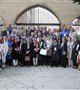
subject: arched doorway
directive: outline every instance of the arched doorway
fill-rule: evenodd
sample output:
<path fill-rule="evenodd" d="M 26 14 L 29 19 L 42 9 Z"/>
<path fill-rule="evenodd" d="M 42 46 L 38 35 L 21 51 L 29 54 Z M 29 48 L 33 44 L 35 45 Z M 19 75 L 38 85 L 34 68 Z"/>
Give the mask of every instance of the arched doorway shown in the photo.
<path fill-rule="evenodd" d="M 4 21 L 2 17 L 0 17 L 0 35 L 1 33 L 4 29 Z"/>
<path fill-rule="evenodd" d="M 79 29 L 80 27 L 80 16 L 76 18 L 75 18 L 72 23 L 72 27 L 75 29 Z"/>
<path fill-rule="evenodd" d="M 16 26 L 17 25 L 21 25 L 25 26 L 25 27 L 30 25 L 31 26 L 36 26 L 34 27 L 39 26 L 45 26 L 52 29 L 56 28 L 54 29 L 59 29 L 60 23 L 59 19 L 58 18 L 55 14 L 55 13 L 51 11 L 51 10 L 44 6 L 40 5 L 34 5 L 36 6 L 32 6 L 28 8 L 22 12 L 20 12 L 22 13 L 18 15 L 15 21 Z"/>

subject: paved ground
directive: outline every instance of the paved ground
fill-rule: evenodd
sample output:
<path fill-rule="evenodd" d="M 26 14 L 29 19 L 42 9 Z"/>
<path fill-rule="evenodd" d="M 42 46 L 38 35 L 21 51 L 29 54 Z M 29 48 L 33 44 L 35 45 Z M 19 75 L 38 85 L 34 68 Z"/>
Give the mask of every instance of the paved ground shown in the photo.
<path fill-rule="evenodd" d="M 59 67 L 58 68 L 54 67 L 53 68 L 49 67 L 48 68 L 43 66 L 40 66 L 36 67 L 14 67 L 6 68 L 5 70 L 1 71 L 0 72 L 0 90 L 59 90 L 57 89 L 62 90 L 80 90 L 80 71 L 76 69 L 69 68 L 65 68 Z"/>

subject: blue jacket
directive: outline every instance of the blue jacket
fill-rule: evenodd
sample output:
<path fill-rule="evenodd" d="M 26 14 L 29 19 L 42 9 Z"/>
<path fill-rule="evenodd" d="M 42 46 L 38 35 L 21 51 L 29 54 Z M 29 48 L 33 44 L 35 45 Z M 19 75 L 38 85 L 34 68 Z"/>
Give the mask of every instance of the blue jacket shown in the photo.
<path fill-rule="evenodd" d="M 60 36 L 62 39 L 65 35 L 66 36 L 68 37 L 70 32 L 68 30 L 63 30 L 60 34 Z"/>

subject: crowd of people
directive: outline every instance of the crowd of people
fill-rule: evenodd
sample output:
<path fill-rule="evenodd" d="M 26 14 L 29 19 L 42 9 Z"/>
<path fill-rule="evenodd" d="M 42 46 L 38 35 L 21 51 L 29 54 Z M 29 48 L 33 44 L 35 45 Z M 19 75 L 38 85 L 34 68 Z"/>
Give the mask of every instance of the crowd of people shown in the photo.
<path fill-rule="evenodd" d="M 65 25 L 59 29 L 55 29 L 51 30 L 50 28 L 44 27 L 28 27 L 26 30 L 22 25 L 21 28 L 17 28 L 17 26 L 13 27 L 10 24 L 6 29 L 6 31 L 0 35 L 0 67 L 3 69 L 7 67 L 14 66 L 14 67 L 21 66 L 19 67 L 30 66 L 35 66 L 33 67 L 40 65 L 49 67 L 48 66 L 54 67 L 52 66 L 58 67 L 60 66 L 65 68 L 67 67 L 71 67 L 75 69 L 79 69 L 80 71 L 80 39 L 76 36 L 78 36 L 77 33 L 80 29 L 79 27 L 78 30 L 74 29 L 73 27 L 69 27 L 69 28 Z"/>

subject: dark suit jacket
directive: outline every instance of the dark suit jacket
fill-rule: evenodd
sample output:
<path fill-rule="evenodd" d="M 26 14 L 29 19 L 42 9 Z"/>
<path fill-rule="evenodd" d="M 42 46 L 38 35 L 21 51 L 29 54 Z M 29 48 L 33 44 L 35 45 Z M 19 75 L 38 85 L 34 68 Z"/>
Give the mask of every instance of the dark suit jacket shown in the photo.
<path fill-rule="evenodd" d="M 27 47 L 26 43 L 22 43 L 21 48 L 21 56 L 25 57 L 26 53 Z"/>
<path fill-rule="evenodd" d="M 64 44 L 61 51 L 62 51 L 62 54 L 62 55 L 67 55 L 67 42 L 64 42 Z M 64 54 L 63 53 L 64 51 L 66 53 Z"/>

